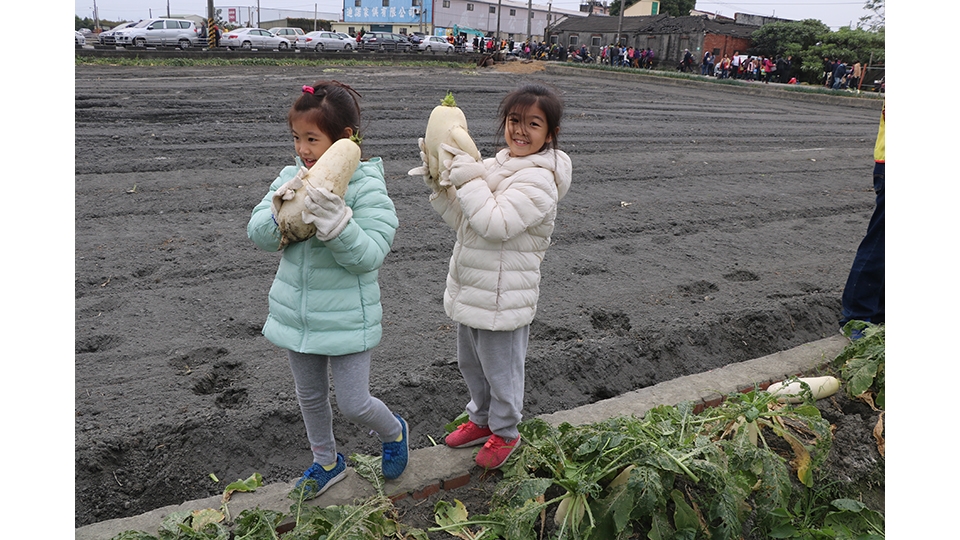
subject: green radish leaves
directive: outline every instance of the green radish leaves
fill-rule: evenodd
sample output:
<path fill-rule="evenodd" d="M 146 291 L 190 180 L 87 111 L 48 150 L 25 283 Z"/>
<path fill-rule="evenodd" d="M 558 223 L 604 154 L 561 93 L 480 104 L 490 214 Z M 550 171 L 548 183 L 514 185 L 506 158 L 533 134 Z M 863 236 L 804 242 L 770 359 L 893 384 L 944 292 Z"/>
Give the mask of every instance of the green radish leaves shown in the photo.
<path fill-rule="evenodd" d="M 881 409 L 885 409 L 885 324 L 876 325 L 856 320 L 844 324 L 843 331 L 848 337 L 858 333 L 863 336 L 851 341 L 834 361 L 834 366 L 840 369 L 841 377 L 846 384 L 846 391 L 850 397 L 860 397 L 869 392 L 876 396 L 871 399 Z"/>

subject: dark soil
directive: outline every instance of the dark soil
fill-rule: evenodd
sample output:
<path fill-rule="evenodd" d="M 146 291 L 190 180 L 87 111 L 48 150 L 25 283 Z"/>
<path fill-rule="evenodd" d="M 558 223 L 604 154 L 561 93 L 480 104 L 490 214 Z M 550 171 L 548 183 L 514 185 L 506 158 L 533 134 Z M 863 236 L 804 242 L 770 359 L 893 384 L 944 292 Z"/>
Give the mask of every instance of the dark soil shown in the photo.
<path fill-rule="evenodd" d="M 452 89 L 484 156 L 496 150 L 494 113 L 502 96 L 522 79 L 539 79 L 562 89 L 567 106 L 560 141 L 574 162 L 574 186 L 560 205 L 554 242 L 544 262 L 540 304 L 528 351 L 525 414 L 529 417 L 589 403 L 680 376 L 758 357 L 837 333 L 841 288 L 873 207 L 871 163 L 879 109 L 805 101 L 790 96 L 747 93 L 717 85 L 678 85 L 650 79 L 624 80 L 469 69 L 356 67 L 122 67 L 77 65 L 76 69 L 75 392 L 76 527 L 222 492 L 207 475 L 234 480 L 259 471 L 267 483 L 297 478 L 311 458 L 284 353 L 260 335 L 278 254 L 258 251 L 245 235 L 249 212 L 294 153 L 284 116 L 303 85 L 324 77 L 351 84 L 363 97 L 365 155 L 382 157 L 401 227 L 381 273 L 385 337 L 374 353 L 371 391 L 409 421 L 413 448 L 441 439 L 444 424 L 461 413 L 467 394 L 456 366 L 455 335 L 440 303 L 453 235 L 428 204 L 426 187 L 405 173 L 419 162 L 416 144 L 431 109 Z M 376 438 L 338 418 L 335 429 L 342 453 L 379 454 Z M 850 445 L 869 443 L 860 429 L 850 440 L 838 436 L 838 455 L 854 463 L 865 460 Z M 834 421 L 838 426 L 872 423 L 861 415 L 841 412 Z"/>

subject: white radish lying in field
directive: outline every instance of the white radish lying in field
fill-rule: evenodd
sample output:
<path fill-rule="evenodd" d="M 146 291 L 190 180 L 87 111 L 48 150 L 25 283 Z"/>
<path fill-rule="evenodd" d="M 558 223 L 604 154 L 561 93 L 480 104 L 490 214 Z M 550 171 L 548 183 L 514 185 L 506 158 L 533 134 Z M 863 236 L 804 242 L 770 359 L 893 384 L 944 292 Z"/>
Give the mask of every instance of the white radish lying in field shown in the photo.
<path fill-rule="evenodd" d="M 778 396 L 778 401 L 785 403 L 799 403 L 803 401 L 803 384 L 808 385 L 812 393 L 813 399 L 820 399 L 832 396 L 840 389 L 840 380 L 831 376 L 824 376 L 822 377 L 811 377 L 792 379 L 772 384 L 767 388 L 767 392 Z"/>
<path fill-rule="evenodd" d="M 302 178 L 304 186 L 296 190 L 293 198 L 283 202 L 275 218 L 281 233 L 280 249 L 291 243 L 303 241 L 315 235 L 316 227 L 312 224 L 304 223 L 302 216 L 305 206 L 303 201 L 307 194 L 306 186 L 309 185 L 317 189 L 324 188 L 341 197 L 345 194 L 350 180 L 360 162 L 361 152 L 358 143 L 349 138 L 342 138 L 332 144 Z"/>
<path fill-rule="evenodd" d="M 429 118 L 424 138 L 424 151 L 427 156 L 428 175 L 433 183 L 439 183 L 440 174 L 444 168 L 444 162 L 453 158 L 453 155 L 441 148 L 441 144 L 445 143 L 460 149 L 479 161 L 482 159 L 476 146 L 467 129 L 467 122 L 464 114 L 460 108 L 456 106 L 452 93 L 448 92 L 441 104 L 434 108 Z"/>

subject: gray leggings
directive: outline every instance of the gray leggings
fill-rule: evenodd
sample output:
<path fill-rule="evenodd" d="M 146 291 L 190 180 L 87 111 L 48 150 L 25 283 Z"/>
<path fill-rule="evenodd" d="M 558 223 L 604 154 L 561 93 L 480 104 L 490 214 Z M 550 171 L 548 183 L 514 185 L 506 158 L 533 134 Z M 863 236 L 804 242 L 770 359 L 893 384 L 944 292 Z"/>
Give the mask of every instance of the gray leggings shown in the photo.
<path fill-rule="evenodd" d="M 324 465 L 335 464 L 337 452 L 333 429 L 333 418 L 330 400 L 330 381 L 327 368 L 332 374 L 338 408 L 346 419 L 376 432 L 382 442 L 393 442 L 401 433 L 401 425 L 387 406 L 369 393 L 370 351 L 341 356 L 330 356 L 300 353 L 287 351 L 291 370 L 294 378 L 297 396 L 313 456 L 314 462 Z"/>
<path fill-rule="evenodd" d="M 517 427 L 522 418 L 521 412 L 524 398 L 524 365 L 529 336 L 529 325 L 510 331 L 498 331 L 480 330 L 458 323 L 457 330 L 458 366 L 464 378 L 471 399 L 466 408 L 470 420 L 479 425 L 488 425 L 492 432 L 508 441 L 516 438 L 519 433 Z"/>

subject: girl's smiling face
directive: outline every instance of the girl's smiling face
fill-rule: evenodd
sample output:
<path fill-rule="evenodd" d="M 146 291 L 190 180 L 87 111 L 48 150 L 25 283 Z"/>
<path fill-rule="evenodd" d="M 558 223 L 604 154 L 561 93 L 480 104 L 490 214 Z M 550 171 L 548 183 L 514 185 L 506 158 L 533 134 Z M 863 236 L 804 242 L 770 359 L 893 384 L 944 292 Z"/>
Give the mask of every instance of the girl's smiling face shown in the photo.
<path fill-rule="evenodd" d="M 334 141 L 315 124 L 307 120 L 301 116 L 291 120 L 290 124 L 296 152 L 301 159 L 305 167 L 311 168 L 322 155 L 333 145 Z M 352 130 L 347 128 L 348 133 L 346 136 L 352 135 Z"/>
<path fill-rule="evenodd" d="M 545 114 L 538 104 L 534 103 L 529 106 L 522 114 L 516 110 L 511 111 L 506 117 L 504 129 L 504 136 L 512 157 L 522 157 L 537 153 L 548 143 L 552 140 L 552 136 L 549 132 Z"/>

